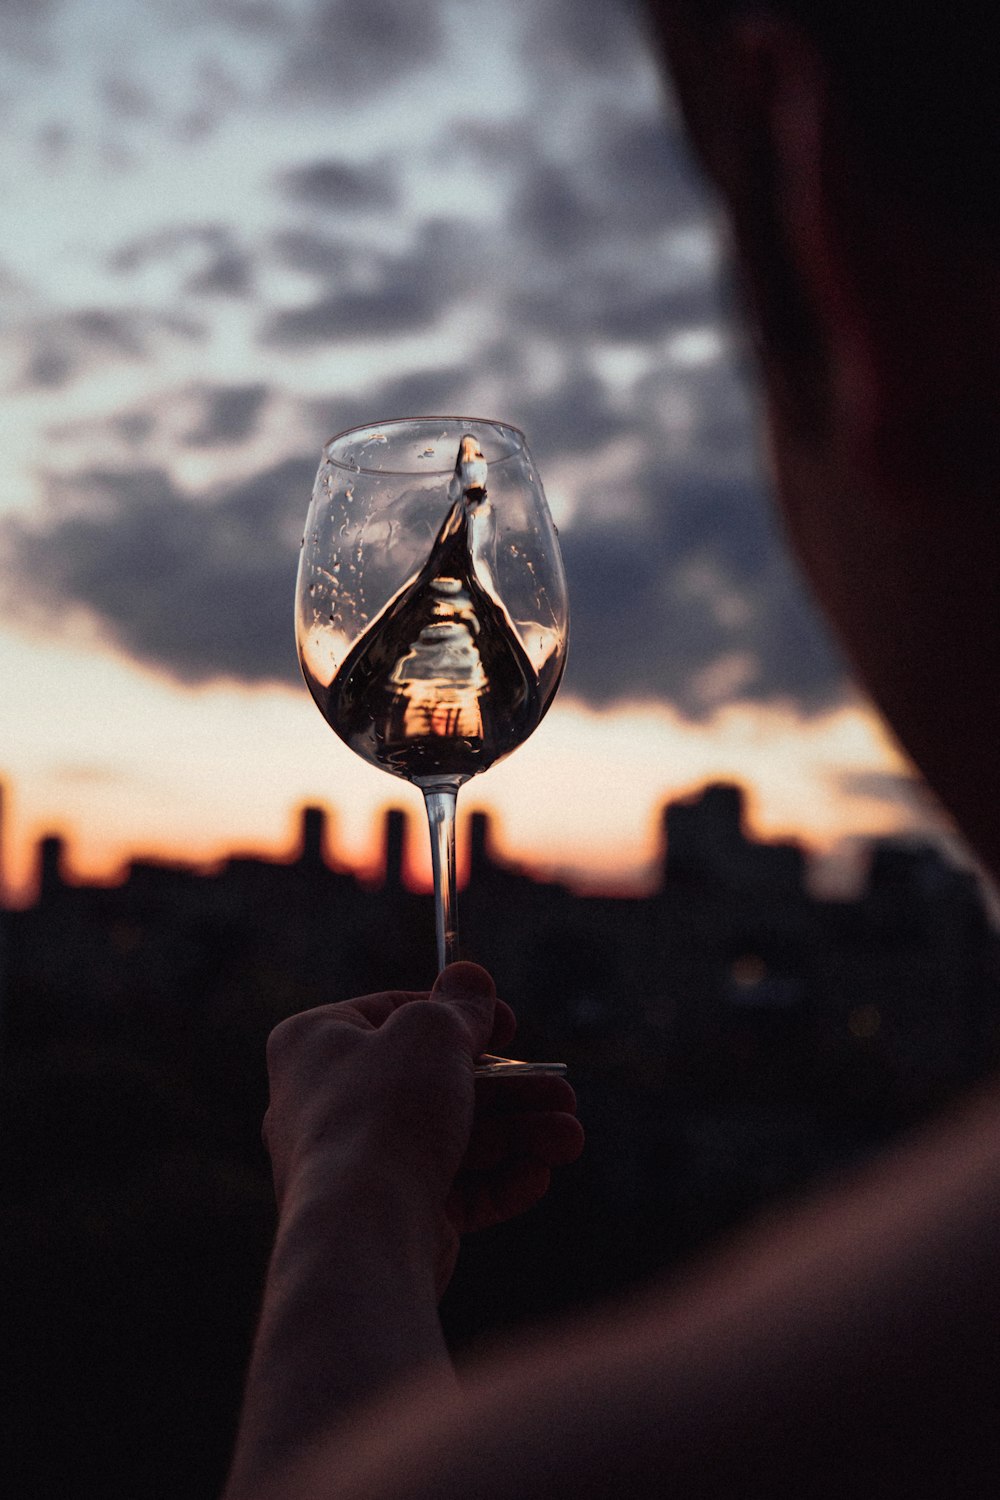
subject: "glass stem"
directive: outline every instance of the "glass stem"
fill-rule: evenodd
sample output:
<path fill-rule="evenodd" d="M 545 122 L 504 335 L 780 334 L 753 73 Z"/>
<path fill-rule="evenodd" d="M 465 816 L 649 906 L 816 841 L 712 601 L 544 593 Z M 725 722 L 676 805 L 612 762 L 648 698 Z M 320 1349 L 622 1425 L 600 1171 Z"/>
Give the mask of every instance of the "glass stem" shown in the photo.
<path fill-rule="evenodd" d="M 429 827 L 433 875 L 438 967 L 439 971 L 458 957 L 458 939 L 456 893 L 455 822 L 458 787 L 427 789 L 423 791 Z"/>

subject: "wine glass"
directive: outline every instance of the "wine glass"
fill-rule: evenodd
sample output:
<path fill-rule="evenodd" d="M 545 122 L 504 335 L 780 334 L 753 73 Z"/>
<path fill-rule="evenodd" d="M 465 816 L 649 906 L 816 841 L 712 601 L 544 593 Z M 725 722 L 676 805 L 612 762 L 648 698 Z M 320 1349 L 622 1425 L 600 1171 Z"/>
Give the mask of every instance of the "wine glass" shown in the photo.
<path fill-rule="evenodd" d="M 439 970 L 458 956 L 455 874 L 455 811 L 460 786 L 521 745 L 538 725 L 554 697 L 565 665 L 568 636 L 567 592 L 559 545 L 538 474 L 521 431 L 505 423 L 461 416 L 394 419 L 342 432 L 325 445 L 310 505 L 299 563 L 296 596 L 296 630 L 300 666 L 314 701 L 331 727 L 356 754 L 384 771 L 413 783 L 423 794 L 430 831 Z M 564 1064 L 520 1062 L 486 1056 L 477 1064 L 477 1073 L 565 1072 Z"/>

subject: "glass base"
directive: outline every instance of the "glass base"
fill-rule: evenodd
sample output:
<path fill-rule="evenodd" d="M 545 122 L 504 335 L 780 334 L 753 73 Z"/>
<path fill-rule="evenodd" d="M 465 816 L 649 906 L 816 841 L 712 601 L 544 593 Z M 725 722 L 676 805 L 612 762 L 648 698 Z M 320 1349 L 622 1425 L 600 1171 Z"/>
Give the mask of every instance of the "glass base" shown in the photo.
<path fill-rule="evenodd" d="M 521 1061 L 484 1054 L 474 1066 L 474 1075 L 492 1077 L 497 1076 L 543 1074 L 566 1075 L 567 1065 L 563 1063 L 547 1062 Z"/>

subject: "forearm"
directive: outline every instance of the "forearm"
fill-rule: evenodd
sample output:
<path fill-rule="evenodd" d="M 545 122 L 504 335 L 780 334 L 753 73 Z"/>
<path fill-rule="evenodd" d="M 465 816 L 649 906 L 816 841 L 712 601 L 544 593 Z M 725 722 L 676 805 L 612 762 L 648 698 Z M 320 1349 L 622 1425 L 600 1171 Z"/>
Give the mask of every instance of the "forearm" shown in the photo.
<path fill-rule="evenodd" d="M 350 1413 L 395 1383 L 424 1369 L 451 1372 L 437 1310 L 431 1232 L 405 1183 L 378 1184 L 333 1162 L 316 1168 L 286 1195 L 265 1288 L 261 1317 L 248 1376 L 240 1432 L 225 1500 L 243 1500 L 274 1485 L 279 1493 L 281 1472 L 291 1469 L 318 1439 L 328 1446 Z"/>
<path fill-rule="evenodd" d="M 995 1490 L 1000 1458 L 996 1419 L 1000 1210 L 1000 1092 L 992 1092 L 958 1119 L 913 1140 L 856 1180 L 752 1231 L 745 1240 L 690 1280 L 536 1338 L 508 1357 L 468 1373 L 461 1392 L 429 1378 L 359 1416 L 332 1450 L 316 1449 L 277 1500 L 510 1500 L 592 1500 L 616 1495 L 701 1497 L 878 1495 L 903 1500 L 918 1494 L 980 1497 Z"/>

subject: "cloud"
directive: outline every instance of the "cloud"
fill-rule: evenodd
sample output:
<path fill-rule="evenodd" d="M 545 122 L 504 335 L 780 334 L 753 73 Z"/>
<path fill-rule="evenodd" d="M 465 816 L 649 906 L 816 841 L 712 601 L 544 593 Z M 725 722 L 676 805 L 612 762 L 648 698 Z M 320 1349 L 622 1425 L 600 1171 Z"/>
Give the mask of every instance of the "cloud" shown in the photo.
<path fill-rule="evenodd" d="M 120 120 L 129 122 L 147 120 L 157 112 L 153 97 L 143 85 L 121 73 L 106 75 L 101 84 L 101 96 L 107 111 Z"/>
<path fill-rule="evenodd" d="M 225 23 L 236 30 L 253 34 L 271 35 L 279 32 L 289 24 L 291 15 L 287 7 L 274 0 L 207 0 L 198 0 L 197 13 Z"/>
<path fill-rule="evenodd" d="M 280 400 L 282 392 L 261 382 L 220 384 L 200 382 L 159 390 L 155 397 L 131 408 L 120 409 L 101 419 L 92 415 L 49 425 L 45 438 L 84 465 L 92 455 L 101 455 L 100 462 L 107 469 L 111 453 L 121 457 L 122 448 L 145 451 L 147 464 L 181 448 L 208 448 L 243 444 L 255 437 L 267 402 Z M 286 412 L 298 431 L 302 429 L 298 402 L 286 403 Z"/>
<path fill-rule="evenodd" d="M 263 406 L 268 396 L 268 386 L 259 384 L 202 387 L 195 393 L 203 405 L 199 424 L 185 435 L 184 442 L 189 446 L 209 446 L 242 442 L 253 434 Z"/>
<path fill-rule="evenodd" d="M 722 310 L 721 292 L 715 277 L 705 272 L 686 277 L 674 286 L 664 285 L 662 277 L 634 277 L 597 265 L 580 269 L 574 276 L 561 275 L 557 266 L 547 273 L 538 267 L 532 283 L 513 295 L 512 306 L 518 323 L 559 340 L 599 339 L 614 343 L 660 343 L 668 334 L 687 328 L 718 323 Z"/>
<path fill-rule="evenodd" d="M 338 158 L 326 158 L 288 169 L 279 175 L 278 186 L 283 195 L 293 203 L 339 213 L 377 209 L 392 210 L 398 206 L 400 199 L 399 188 L 391 164 L 385 160 L 356 166 Z"/>
<path fill-rule="evenodd" d="M 602 110 L 595 121 L 596 148 L 591 171 L 597 195 L 612 217 L 634 233 L 683 222 L 704 215 L 706 193 L 676 124 L 659 105 L 649 113 L 624 112 L 617 108 Z"/>
<path fill-rule="evenodd" d="M 212 27 L 222 27 L 231 32 L 251 39 L 283 37 L 295 26 L 300 5 L 276 0 L 147 0 L 147 6 L 157 11 L 172 26 L 188 29 Z"/>
<path fill-rule="evenodd" d="M 610 401 L 606 386 L 587 368 L 574 368 L 561 383 L 545 394 L 529 396 L 524 403 L 525 409 L 522 419 L 529 433 L 531 450 L 543 469 L 549 461 L 562 456 L 589 453 L 633 428 Z"/>
<path fill-rule="evenodd" d="M 464 365 L 418 369 L 384 381 L 364 395 L 345 394 L 320 402 L 310 403 L 309 416 L 322 435 L 321 441 L 350 428 L 395 417 L 447 414 L 464 405 L 464 397 L 468 384 L 468 373 Z"/>
<path fill-rule="evenodd" d="M 617 104 L 592 107 L 578 130 L 574 152 L 553 157 L 538 143 L 521 153 L 522 180 L 512 204 L 512 223 L 538 251 L 577 256 L 596 240 L 607 239 L 628 243 L 704 217 L 707 195 L 678 129 L 657 105 L 625 109 Z M 488 155 L 492 148 L 488 137 L 466 131 L 464 137 L 466 149 Z"/>
<path fill-rule="evenodd" d="M 288 228 L 276 232 L 271 238 L 271 251 L 279 266 L 301 273 L 331 278 L 348 270 L 352 257 L 343 240 L 308 229 Z"/>
<path fill-rule="evenodd" d="M 24 362 L 19 382 L 20 388 L 61 389 L 81 372 L 115 360 L 143 360 L 151 357 L 156 339 L 164 334 L 189 341 L 202 338 L 204 331 L 201 325 L 186 315 L 173 312 L 153 312 L 143 309 L 114 309 L 91 307 L 67 313 L 37 317 L 22 324 L 15 334 L 24 349 Z"/>
<path fill-rule="evenodd" d="M 159 399 L 110 413 L 63 439 L 77 471 L 52 482 L 60 507 L 3 523 L 6 602 L 22 618 L 87 611 L 120 650 L 185 682 L 292 680 L 296 669 L 288 619 L 296 550 L 321 438 L 365 420 L 486 408 L 523 426 L 547 481 L 553 473 L 569 501 L 563 539 L 574 613 L 568 687 L 595 703 L 667 697 L 695 719 L 736 698 L 787 698 L 815 710 L 842 696 L 845 676 L 771 529 L 754 459 L 750 410 L 727 356 L 724 294 L 707 229 L 706 199 L 670 116 L 660 111 L 632 0 L 545 0 L 507 13 L 520 38 L 519 94 L 505 115 L 442 78 L 440 114 L 388 149 L 381 122 L 363 142 L 336 128 L 346 112 L 374 102 L 455 51 L 455 18 L 475 19 L 468 46 L 490 45 L 486 4 L 376 0 L 259 0 L 176 0 L 176 26 L 208 28 L 198 130 L 245 109 L 264 73 L 290 106 L 293 152 L 261 159 L 271 185 L 257 247 L 220 202 L 202 221 L 177 222 L 164 202 L 162 227 L 121 244 L 108 263 L 117 274 L 175 286 L 177 315 L 117 305 L 35 316 L 22 327 L 26 380 L 53 391 L 100 362 L 150 359 L 166 337 L 201 338 L 220 309 L 206 300 L 203 324 L 190 320 L 191 297 L 243 299 L 219 319 L 217 353 L 231 336 L 256 338 L 287 388 L 252 380 L 211 385 L 194 372 L 164 371 Z M 369 372 L 384 340 L 383 378 L 335 390 L 324 402 L 293 395 L 299 354 L 364 340 Z M 280 448 L 315 430 L 317 450 L 232 483 L 230 446 L 272 436 L 287 406 L 291 418 Z M 429 343 L 424 368 L 404 370 L 394 340 L 442 328 L 457 332 L 447 352 Z M 112 110 L 137 121 L 152 106 L 117 75 Z M 199 496 L 185 491 L 178 474 L 224 472 L 224 485 Z M 149 130 L 175 131 L 161 101 Z M 272 306 L 250 296 L 259 283 L 274 293 Z M 27 12 L 0 0 L 0 16 Z M 52 157 L 67 145 L 53 134 Z"/>
<path fill-rule="evenodd" d="M 710 480 L 697 471 L 650 465 L 638 477 L 640 505 L 619 523 L 590 519 L 564 527 L 562 540 L 572 603 L 572 642 L 566 687 L 593 703 L 666 698 L 692 719 L 704 718 L 724 702 L 791 700 L 803 711 L 820 711 L 844 699 L 847 677 L 769 525 L 761 487 L 750 480 Z M 191 684 L 224 677 L 252 683 L 295 678 L 288 620 L 298 538 L 315 471 L 315 455 L 282 463 L 200 498 L 183 492 L 164 468 L 93 469 L 52 482 L 59 501 L 41 518 L 8 517 L 1 529 L 5 606 L 21 620 L 72 618 L 74 605 L 95 618 L 109 640 L 138 660 Z M 427 370 L 386 386 L 363 401 L 329 404 L 327 426 L 331 432 L 380 414 L 440 408 L 462 371 Z M 225 398 L 232 402 L 229 431 L 249 418 L 259 393 L 248 387 L 242 405 L 235 389 L 215 404 L 216 440 L 223 440 Z M 584 384 L 567 392 L 566 413 L 597 398 Z"/>
<path fill-rule="evenodd" d="M 639 5 L 636 0 L 545 0 L 532 8 L 532 19 L 524 33 L 522 52 L 528 64 L 544 73 L 556 67 L 564 67 L 573 71 L 584 70 L 602 75 L 630 69 L 644 52 L 639 22 Z"/>
<path fill-rule="evenodd" d="M 424 223 L 412 248 L 398 254 L 374 250 L 362 255 L 351 253 L 341 275 L 331 275 L 329 289 L 312 302 L 274 312 L 264 323 L 260 337 L 264 345 L 291 350 L 335 341 L 394 336 L 430 327 L 455 300 L 473 287 L 476 273 L 475 230 L 459 221 L 435 220 Z"/>
<path fill-rule="evenodd" d="M 346 98 L 355 103 L 396 87 L 404 77 L 437 61 L 443 55 L 445 34 L 440 2 L 425 0 L 417 6 L 412 0 L 321 0 L 311 10 L 304 32 L 292 42 L 284 74 L 284 87 L 294 94 L 310 94 L 325 98 Z"/>
<path fill-rule="evenodd" d="M 223 223 L 198 223 L 166 226 L 130 240 L 118 248 L 109 259 L 110 269 L 129 276 L 164 261 L 177 263 L 183 277 L 182 291 L 195 295 L 222 295 L 240 297 L 248 295 L 254 284 L 254 262 L 252 254 L 241 245 L 234 231 Z"/>
<path fill-rule="evenodd" d="M 296 663 L 290 625 L 297 542 L 315 474 L 316 462 L 296 459 L 277 465 L 204 499 L 183 493 L 164 469 L 94 470 L 52 481 L 52 504 L 44 520 L 29 524 L 23 517 L 7 517 L 0 528 L 5 602 L 13 617 L 31 623 L 69 617 L 74 606 L 92 616 L 110 641 L 135 659 L 190 684 L 224 677 L 251 683 L 295 678 Z"/>
<path fill-rule="evenodd" d="M 659 469 L 643 476 L 647 502 L 641 524 L 594 523 L 564 528 L 562 541 L 572 603 L 572 641 L 565 686 L 594 703 L 665 697 L 692 719 L 702 718 L 728 700 L 793 700 L 802 711 L 820 711 L 844 699 L 846 671 L 766 519 L 766 503 L 759 487 L 750 481 L 708 481 L 699 473 Z"/>

